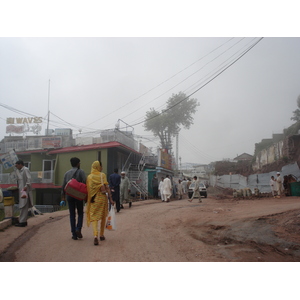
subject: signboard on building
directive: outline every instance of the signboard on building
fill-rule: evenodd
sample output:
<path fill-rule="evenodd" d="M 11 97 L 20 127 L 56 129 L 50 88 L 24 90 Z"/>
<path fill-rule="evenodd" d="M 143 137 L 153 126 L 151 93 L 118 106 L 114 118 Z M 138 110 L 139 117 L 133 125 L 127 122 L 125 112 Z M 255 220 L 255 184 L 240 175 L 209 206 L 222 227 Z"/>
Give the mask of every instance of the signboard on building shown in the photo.
<path fill-rule="evenodd" d="M 161 149 L 159 150 L 158 161 L 158 166 L 169 170 L 172 170 L 172 156 L 169 154 L 167 149 Z"/>
<path fill-rule="evenodd" d="M 32 132 L 36 134 L 40 132 L 42 128 L 39 124 L 43 122 L 43 118 L 41 117 L 22 117 L 14 118 L 10 117 L 6 119 L 6 125 L 7 123 L 6 129 L 6 133 L 14 133 L 21 134 L 27 132 Z"/>
<path fill-rule="evenodd" d="M 48 148 L 61 148 L 62 146 L 62 138 L 60 137 L 43 137 L 42 140 L 42 147 L 43 149 Z"/>
<path fill-rule="evenodd" d="M 15 164 L 18 160 L 18 158 L 14 150 L 12 150 L 7 153 L 3 155 L 0 156 L 0 159 L 4 169 L 6 170 L 10 168 L 14 167 Z"/>

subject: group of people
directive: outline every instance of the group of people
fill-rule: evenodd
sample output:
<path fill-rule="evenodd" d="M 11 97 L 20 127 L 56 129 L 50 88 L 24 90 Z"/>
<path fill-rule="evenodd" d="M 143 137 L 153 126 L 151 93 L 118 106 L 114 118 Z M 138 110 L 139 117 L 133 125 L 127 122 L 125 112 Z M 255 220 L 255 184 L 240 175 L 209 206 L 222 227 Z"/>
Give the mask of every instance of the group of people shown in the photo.
<path fill-rule="evenodd" d="M 104 232 L 105 230 L 107 218 L 110 207 L 116 205 L 117 212 L 120 212 L 120 208 L 124 208 L 123 204 L 125 200 L 128 200 L 128 196 L 130 185 L 129 179 L 125 176 L 125 172 L 121 172 L 121 175 L 118 174 L 118 169 L 115 169 L 113 174 L 110 175 L 108 181 L 106 174 L 102 170 L 102 163 L 99 161 L 93 161 L 91 168 L 91 172 L 87 177 L 82 169 L 80 169 L 80 158 L 74 157 L 70 159 L 72 168 L 65 173 L 62 188 L 62 198 L 67 200 L 69 208 L 72 239 L 76 240 L 83 237 L 81 231 L 83 224 L 84 206 L 84 202 L 86 202 L 86 212 L 87 224 L 88 228 L 92 223 L 94 238 L 94 245 L 99 245 L 99 240 L 101 241 L 105 240 Z M 69 195 L 66 195 L 64 190 L 67 183 L 71 178 L 75 178 L 78 182 L 86 183 L 88 192 L 86 201 L 77 200 Z M 77 212 L 77 223 L 76 220 L 76 210 Z M 131 207 L 131 202 L 129 202 L 129 207 Z"/>
<path fill-rule="evenodd" d="M 277 172 L 277 177 L 275 180 L 274 176 L 271 176 L 270 183 L 270 185 L 273 197 L 276 198 L 274 197 L 280 198 L 283 193 L 283 184 L 282 179 L 280 175 L 280 172 Z"/>
<path fill-rule="evenodd" d="M 172 196 L 176 197 L 176 194 L 179 200 L 183 199 L 183 196 L 188 193 L 188 188 L 191 182 L 187 180 L 184 178 L 183 180 L 179 179 L 177 183 L 172 182 L 169 175 L 164 176 L 166 177 L 161 177 L 159 184 L 156 175 L 153 176 L 152 183 L 153 195 L 154 199 L 158 199 L 160 193 L 160 197 L 163 203 L 164 202 L 169 202 Z"/>
<path fill-rule="evenodd" d="M 83 237 L 81 231 L 83 226 L 84 208 L 84 204 L 86 203 L 87 226 L 93 225 L 94 245 L 98 245 L 98 236 L 101 241 L 105 240 L 104 232 L 106 225 L 106 221 L 110 206 L 116 204 L 117 213 L 119 212 L 125 202 L 129 202 L 129 209 L 133 203 L 129 200 L 130 185 L 130 181 L 123 170 L 119 176 L 117 168 L 109 177 L 109 180 L 107 180 L 106 174 L 102 172 L 102 165 L 100 161 L 93 161 L 90 174 L 87 177 L 85 173 L 80 167 L 80 159 L 76 157 L 72 157 L 70 161 L 72 168 L 65 173 L 62 186 L 62 201 L 67 201 L 70 215 L 70 224 L 73 241 Z M 19 210 L 20 208 L 19 222 L 14 226 L 21 227 L 27 227 L 28 210 L 33 207 L 33 200 L 31 182 L 31 175 L 29 169 L 24 166 L 24 162 L 20 160 L 15 163 L 17 179 L 17 183 L 19 190 Z M 65 186 L 73 177 L 79 182 L 86 184 L 88 193 L 85 201 L 79 200 L 65 194 Z M 24 190 L 26 193 L 26 198 L 21 196 Z M 100 220 L 100 233 L 98 229 L 98 223 Z M 77 223 L 76 221 L 77 214 Z"/>

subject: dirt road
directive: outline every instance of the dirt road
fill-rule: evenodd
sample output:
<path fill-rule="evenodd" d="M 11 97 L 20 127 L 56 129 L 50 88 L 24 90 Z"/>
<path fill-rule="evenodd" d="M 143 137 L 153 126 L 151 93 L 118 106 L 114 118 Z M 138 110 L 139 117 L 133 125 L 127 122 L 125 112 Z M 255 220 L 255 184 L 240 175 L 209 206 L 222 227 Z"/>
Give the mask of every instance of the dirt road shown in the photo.
<path fill-rule="evenodd" d="M 99 242 L 98 246 L 93 246 L 93 235 L 91 227 L 87 227 L 85 222 L 82 231 L 83 239 L 75 241 L 71 239 L 68 211 L 61 211 L 54 213 L 37 216 L 28 220 L 29 226 L 24 228 L 11 227 L 0 233 L 0 261 L 33 262 L 181 262 L 257 262 L 262 261 L 275 262 L 300 261 L 300 197 L 288 197 L 279 199 L 267 198 L 251 200 L 219 199 L 210 196 L 199 203 L 197 199 L 190 203 L 186 199 L 163 203 L 158 200 L 147 200 L 139 202 L 134 202 L 132 208 L 128 209 L 128 204 L 117 216 L 117 231 L 105 231 L 106 240 Z"/>

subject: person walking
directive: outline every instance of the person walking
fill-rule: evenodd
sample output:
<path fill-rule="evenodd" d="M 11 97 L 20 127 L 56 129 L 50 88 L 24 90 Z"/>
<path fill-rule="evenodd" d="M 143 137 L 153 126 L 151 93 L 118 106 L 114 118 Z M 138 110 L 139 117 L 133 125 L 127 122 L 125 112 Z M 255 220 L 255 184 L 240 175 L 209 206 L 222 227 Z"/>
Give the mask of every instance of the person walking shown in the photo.
<path fill-rule="evenodd" d="M 161 177 L 161 180 L 159 184 L 158 191 L 159 191 L 162 202 L 164 202 L 165 199 L 164 198 L 163 189 L 164 191 L 163 186 L 164 183 L 162 182 L 164 181 L 164 177 Z"/>
<path fill-rule="evenodd" d="M 124 208 L 123 205 L 121 207 L 120 202 L 120 189 L 121 177 L 118 173 L 118 168 L 114 168 L 114 173 L 109 176 L 109 187 L 110 187 L 113 200 L 116 204 L 117 213 L 118 212 L 120 212 L 120 208 Z"/>
<path fill-rule="evenodd" d="M 169 202 L 172 194 L 172 186 L 171 181 L 168 174 L 167 176 L 166 174 L 166 177 L 163 182 L 163 188 L 164 200 L 165 202 Z"/>
<path fill-rule="evenodd" d="M 192 202 L 195 197 L 198 197 L 199 199 L 199 203 L 201 203 L 202 202 L 200 193 L 199 186 L 200 183 L 198 179 L 197 180 L 197 176 L 192 177 L 194 178 L 194 182 L 195 184 L 193 193 L 191 199 L 190 199 L 187 201 Z"/>
<path fill-rule="evenodd" d="M 91 167 L 91 172 L 87 178 L 87 189 L 88 193 L 87 200 L 87 208 L 86 212 L 87 216 L 87 226 L 89 227 L 90 223 L 92 223 L 93 227 L 94 241 L 94 245 L 98 245 L 98 221 L 101 221 L 100 226 L 100 233 L 99 237 L 101 241 L 105 240 L 104 232 L 106 224 L 106 219 L 108 215 L 108 203 L 107 194 L 111 205 L 114 205 L 114 201 L 112 200 L 112 196 L 108 184 L 106 175 L 102 171 L 102 164 L 98 161 L 94 161 Z"/>
<path fill-rule="evenodd" d="M 155 173 L 152 179 L 152 183 L 153 195 L 154 199 L 158 199 L 159 198 L 158 195 L 158 180 L 156 176 L 156 175 Z"/>
<path fill-rule="evenodd" d="M 271 191 L 274 198 L 275 198 L 276 194 L 276 181 L 274 177 L 275 176 L 271 176 L 270 183 Z"/>
<path fill-rule="evenodd" d="M 179 178 L 178 182 L 177 191 L 179 199 L 180 200 L 182 199 L 183 195 L 183 189 L 182 182 Z"/>
<path fill-rule="evenodd" d="M 276 180 L 277 184 L 277 198 L 280 198 L 283 192 L 282 179 L 280 175 L 280 172 L 277 172 L 277 176 Z"/>
<path fill-rule="evenodd" d="M 186 194 L 187 192 L 187 181 L 185 177 L 182 182 L 183 194 Z"/>
<path fill-rule="evenodd" d="M 80 167 L 80 159 L 76 157 L 71 157 L 70 161 L 72 168 L 65 173 L 62 186 L 62 201 L 67 200 L 69 208 L 70 216 L 70 222 L 72 237 L 73 240 L 77 240 L 79 238 L 83 238 L 81 231 L 83 222 L 84 210 L 84 200 L 78 200 L 68 195 L 66 196 L 64 189 L 69 180 L 75 178 L 79 182 L 86 183 L 86 176 L 84 171 Z M 78 218 L 76 225 L 76 209 Z"/>
<path fill-rule="evenodd" d="M 19 206 L 20 212 L 19 219 L 19 223 L 15 224 L 15 226 L 20 227 L 25 227 L 27 226 L 28 210 L 33 207 L 33 197 L 31 183 L 31 174 L 28 168 L 24 166 L 24 161 L 20 160 L 15 163 L 17 178 L 17 183 L 19 191 Z M 22 191 L 26 192 L 27 196 L 26 198 L 22 198 Z"/>
<path fill-rule="evenodd" d="M 122 208 L 124 200 L 126 203 L 129 202 L 129 208 L 131 208 L 132 204 L 132 202 L 130 198 L 129 200 L 130 183 L 129 179 L 124 171 L 122 171 L 121 174 L 120 192 L 120 204 Z"/>

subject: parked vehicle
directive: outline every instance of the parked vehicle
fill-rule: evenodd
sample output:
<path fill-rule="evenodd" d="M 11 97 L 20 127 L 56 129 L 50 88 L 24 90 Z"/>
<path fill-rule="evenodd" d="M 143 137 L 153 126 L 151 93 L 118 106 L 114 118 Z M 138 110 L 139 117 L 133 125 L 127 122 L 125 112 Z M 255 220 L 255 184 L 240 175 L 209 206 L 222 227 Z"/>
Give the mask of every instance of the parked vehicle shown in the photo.
<path fill-rule="evenodd" d="M 204 196 L 202 197 L 207 198 L 207 191 L 206 187 L 204 183 L 199 183 L 199 186 L 200 196 Z M 195 182 L 192 182 L 189 187 L 188 192 L 188 197 L 191 198 L 193 194 L 195 185 Z M 197 198 L 196 196 L 195 198 Z"/>

